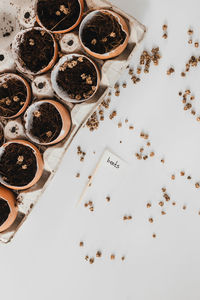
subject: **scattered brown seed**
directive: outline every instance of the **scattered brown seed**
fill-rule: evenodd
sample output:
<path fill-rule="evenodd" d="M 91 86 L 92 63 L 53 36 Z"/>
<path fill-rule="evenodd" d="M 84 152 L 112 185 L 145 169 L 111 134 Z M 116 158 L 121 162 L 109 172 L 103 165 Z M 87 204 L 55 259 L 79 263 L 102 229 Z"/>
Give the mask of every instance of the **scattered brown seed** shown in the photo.
<path fill-rule="evenodd" d="M 165 161 L 164 159 L 163 159 L 161 159 L 161 163 L 163 163 L 164 165 Z"/>
<path fill-rule="evenodd" d="M 89 257 L 87 254 L 85 257 L 86 262 L 87 260 L 88 262 Z"/>
<path fill-rule="evenodd" d="M 149 218 L 149 222 L 152 223 L 153 223 L 154 219 L 153 221 L 153 218 Z"/>
<path fill-rule="evenodd" d="M 77 173 L 76 176 L 78 179 L 80 177 L 80 173 Z"/>
<path fill-rule="evenodd" d="M 84 242 L 82 240 L 79 244 L 80 247 L 83 247 L 84 246 Z"/>
<path fill-rule="evenodd" d="M 195 187 L 198 188 L 200 188 L 200 184 L 197 182 L 196 184 L 195 182 Z"/>
<path fill-rule="evenodd" d="M 89 263 L 92 264 L 94 263 L 94 258 L 93 257 L 89 259 Z"/>
<path fill-rule="evenodd" d="M 193 30 L 191 29 L 188 30 L 188 35 L 192 35 L 193 34 Z"/>
<path fill-rule="evenodd" d="M 185 174 L 184 170 L 183 172 L 182 170 L 180 173 L 181 176 L 184 176 Z"/>
<path fill-rule="evenodd" d="M 130 131 L 131 130 L 134 130 L 134 126 L 130 125 L 132 126 L 129 126 Z"/>
<path fill-rule="evenodd" d="M 110 202 L 110 197 L 108 195 L 106 198 L 107 202 Z"/>
<path fill-rule="evenodd" d="M 152 157 L 156 154 L 153 152 L 152 152 L 150 153 L 150 157 Z"/>
<path fill-rule="evenodd" d="M 188 176 L 187 179 L 190 180 L 191 180 L 191 176 Z"/>
<path fill-rule="evenodd" d="M 161 211 L 162 216 L 163 215 L 166 215 L 166 212 L 165 211 Z"/>
<path fill-rule="evenodd" d="M 112 120 L 115 116 L 116 118 L 117 112 L 115 111 L 113 111 L 110 115 L 109 118 Z"/>
<path fill-rule="evenodd" d="M 169 38 L 168 37 L 167 33 L 164 33 L 162 37 L 165 39 Z"/>
<path fill-rule="evenodd" d="M 173 175 L 175 174 L 171 175 L 171 179 L 174 180 L 175 180 L 175 175 Z"/>
<path fill-rule="evenodd" d="M 192 44 L 193 40 L 192 42 L 192 39 L 189 39 L 188 42 L 188 44 Z"/>
<path fill-rule="evenodd" d="M 140 147 L 140 152 L 141 154 L 144 150 L 143 146 L 141 149 Z"/>
<path fill-rule="evenodd" d="M 96 256 L 96 257 L 100 258 L 102 255 L 101 251 L 97 251 Z"/>
<path fill-rule="evenodd" d="M 120 90 L 118 90 L 115 92 L 115 96 L 117 96 L 117 98 L 120 94 Z"/>
<path fill-rule="evenodd" d="M 152 236 L 154 238 L 156 238 L 156 234 L 154 232 Z"/>
<path fill-rule="evenodd" d="M 115 254 L 111 254 L 110 257 L 111 260 L 114 260 L 115 258 Z"/>
<path fill-rule="evenodd" d="M 166 188 L 163 187 L 162 190 L 163 193 L 166 192 Z"/>
<path fill-rule="evenodd" d="M 163 31 L 166 31 L 168 27 L 165 23 L 162 27 Z"/>
<path fill-rule="evenodd" d="M 185 204 L 182 208 L 183 210 L 187 210 L 185 209 L 187 208 Z"/>
<path fill-rule="evenodd" d="M 124 88 L 128 87 L 127 86 L 127 83 L 123 83 L 122 86 Z"/>
<path fill-rule="evenodd" d="M 176 204 L 176 202 L 172 202 L 172 205 L 175 206 Z"/>
<path fill-rule="evenodd" d="M 151 203 L 148 202 L 146 205 L 147 208 L 151 208 L 152 204 L 151 206 Z"/>
<path fill-rule="evenodd" d="M 199 123 L 200 121 L 200 117 L 197 117 L 196 119 Z"/>
<path fill-rule="evenodd" d="M 120 121 L 118 124 L 118 128 L 121 128 L 122 127 L 122 123 Z"/>
<path fill-rule="evenodd" d="M 181 76 L 184 77 L 186 76 L 185 72 L 181 72 Z"/>
<path fill-rule="evenodd" d="M 122 256 L 121 259 L 123 262 L 125 260 L 125 256 Z"/>
<path fill-rule="evenodd" d="M 199 43 L 197 42 L 194 43 L 194 44 L 197 49 L 199 47 Z"/>
<path fill-rule="evenodd" d="M 147 142 L 147 145 L 148 147 L 152 145 L 151 144 L 150 142 Z"/>

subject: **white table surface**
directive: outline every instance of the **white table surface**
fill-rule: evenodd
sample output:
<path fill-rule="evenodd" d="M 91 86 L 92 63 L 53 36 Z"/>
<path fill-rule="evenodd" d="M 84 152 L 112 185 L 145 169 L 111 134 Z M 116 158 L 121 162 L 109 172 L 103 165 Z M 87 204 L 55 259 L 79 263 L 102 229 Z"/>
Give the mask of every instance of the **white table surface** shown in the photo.
<path fill-rule="evenodd" d="M 187 31 L 190 25 L 194 30 L 194 40 L 200 40 L 200 0 L 113 0 L 113 2 L 137 18 L 149 28 L 146 38 L 134 59 L 133 66 L 137 66 L 140 53 L 145 48 L 150 50 L 154 46 L 159 46 L 162 56 L 159 67 L 152 66 L 149 75 L 141 75 L 141 82 L 134 86 L 126 73 L 121 80 L 127 79 L 128 87 L 121 90 L 120 98 L 113 96 L 110 109 L 106 114 L 105 120 L 96 132 L 90 132 L 86 127 L 79 132 L 54 179 L 25 223 L 10 244 L 0 246 L 0 270 L 1 299 L 6 300 L 56 300 L 103 300 L 199 300 L 200 286 L 200 218 L 198 213 L 200 208 L 200 191 L 193 186 L 200 178 L 200 143 L 199 139 L 200 125 L 188 111 L 184 111 L 178 92 L 190 88 L 196 96 L 194 107 L 200 113 L 199 67 L 190 71 L 186 78 L 180 76 L 186 62 L 192 54 L 199 55 L 200 51 L 187 43 L 188 38 Z M 114 178 L 104 178 L 96 185 L 91 187 L 94 203 L 95 211 L 91 212 L 83 207 L 84 201 L 79 207 L 75 206 L 91 172 L 106 147 L 128 162 L 129 170 L 126 176 L 122 176 L 120 184 L 115 185 Z M 146 142 L 138 136 L 142 130 L 149 134 L 151 145 L 150 149 L 156 153 L 155 157 L 144 161 L 138 161 L 133 154 Z M 166 216 L 162 215 L 158 203 L 162 198 L 162 186 L 166 187 L 171 199 L 165 206 Z M 85 255 L 94 256 L 97 250 L 102 250 L 102 258 L 96 259 L 92 265 L 84 260 Z M 79 144 L 87 153 L 84 163 L 80 162 L 75 150 Z M 168 40 L 162 39 L 162 24 L 168 23 Z M 134 216 L 131 221 L 123 222 L 121 217 L 126 213 Z M 171 76 L 166 76 L 166 70 L 171 66 L 175 67 L 175 73 Z M 178 174 L 182 170 L 193 178 L 191 182 Z M 109 112 L 117 109 L 117 118 L 109 120 Z M 105 202 L 105 196 L 109 193 L 111 197 L 110 203 Z M 116 259 L 111 261 L 109 257 L 111 253 L 115 253 Z M 147 209 L 146 204 L 149 200 L 152 204 L 152 208 Z M 176 173 L 176 180 L 172 181 L 169 176 Z M 82 239 L 85 246 L 81 249 L 78 244 Z M 133 124 L 136 130 L 130 131 L 128 126 Z M 153 217 L 154 224 L 148 222 L 148 217 Z M 117 125 L 120 120 L 124 126 L 119 129 Z M 151 238 L 154 232 L 158 235 L 156 239 Z M 123 263 L 120 258 L 123 254 L 126 258 Z M 165 158 L 165 165 L 160 162 L 161 158 Z M 80 179 L 74 176 L 80 171 Z M 110 186 L 103 183 L 110 180 Z M 124 121 L 127 117 L 129 121 L 128 125 Z M 172 201 L 176 201 L 176 206 L 172 206 Z M 184 204 L 187 208 L 184 212 L 182 208 Z"/>

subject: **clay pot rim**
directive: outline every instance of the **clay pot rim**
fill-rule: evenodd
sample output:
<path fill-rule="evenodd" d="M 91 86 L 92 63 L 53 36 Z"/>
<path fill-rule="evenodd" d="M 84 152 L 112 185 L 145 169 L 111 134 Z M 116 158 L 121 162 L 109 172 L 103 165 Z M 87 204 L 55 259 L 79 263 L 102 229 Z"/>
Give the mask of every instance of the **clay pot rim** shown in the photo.
<path fill-rule="evenodd" d="M 27 96 L 24 104 L 20 110 L 14 115 L 9 117 L 6 117 L 2 116 L 3 119 L 13 119 L 19 116 L 25 111 L 29 104 L 31 99 L 31 88 L 27 80 L 22 77 L 22 76 L 15 73 L 8 72 L 10 73 L 4 73 L 0 74 L 0 79 L 5 76 L 16 77 L 21 81 L 22 81 L 26 88 L 27 94 Z"/>
<path fill-rule="evenodd" d="M 124 28 L 124 26 L 121 22 L 122 19 L 125 23 L 126 23 L 124 19 L 121 15 L 116 12 L 111 10 L 112 9 L 105 9 L 101 8 L 103 9 L 97 9 L 89 12 L 82 21 L 80 25 L 79 32 L 79 39 L 82 47 L 84 48 L 87 53 L 96 58 L 103 59 L 109 59 L 119 55 L 123 52 L 126 47 L 128 43 L 129 37 L 129 32 L 128 27 L 126 24 L 127 30 L 127 32 Z M 126 37 L 123 43 L 121 44 L 116 48 L 108 52 L 101 54 L 97 52 L 94 52 L 84 45 L 83 41 L 82 40 L 82 31 L 89 17 L 98 13 L 99 12 L 106 12 L 113 15 L 117 18 L 118 22 L 120 25 L 122 30 L 125 32 L 126 36 Z M 118 55 L 114 55 L 114 54 L 121 46 L 121 48 L 125 47 L 124 48 Z"/>
<path fill-rule="evenodd" d="M 41 27 L 54 34 L 63 34 L 71 31 L 78 26 L 82 19 L 84 7 L 84 0 L 78 0 L 80 7 L 80 13 L 77 19 L 77 20 L 70 28 L 56 31 L 53 30 L 53 31 L 45 27 L 41 21 L 38 15 L 37 5 L 39 0 L 36 0 L 35 6 L 36 16 L 36 20 Z"/>
<path fill-rule="evenodd" d="M 24 186 L 14 186 L 7 183 L 3 180 L 1 174 L 0 177 L 0 183 L 4 186 L 11 189 L 16 190 L 23 190 L 27 189 L 31 187 L 38 181 L 41 176 L 43 172 L 43 168 L 44 164 L 42 158 L 42 156 L 40 152 L 35 145 L 26 140 L 17 139 L 13 140 L 8 141 L 1 146 L 0 149 L 0 161 L 2 156 L 7 146 L 13 143 L 21 144 L 25 146 L 29 147 L 32 149 L 36 159 L 37 168 L 35 174 L 35 175 L 31 182 L 28 183 Z"/>
<path fill-rule="evenodd" d="M 78 104 L 78 103 L 82 103 L 87 101 L 91 99 L 96 93 L 99 87 L 101 74 L 96 64 L 92 59 L 87 56 L 83 54 L 74 53 L 70 53 L 63 56 L 54 67 L 51 73 L 51 79 L 52 87 L 53 89 L 60 98 L 65 101 Z M 75 56 L 76 57 L 83 57 L 90 61 L 95 68 L 97 76 L 97 79 L 96 88 L 94 92 L 91 96 L 86 99 L 79 100 L 73 99 L 72 99 L 69 97 L 67 95 L 64 91 L 61 90 L 57 84 L 56 79 L 59 71 L 59 67 L 67 60 L 68 60 Z"/>
<path fill-rule="evenodd" d="M 0 122 L 0 128 L 2 128 L 3 130 L 4 140 L 3 138 L 3 143 L 0 147 L 4 144 L 6 140 L 4 130 L 4 127 L 1 121 Z"/>
<path fill-rule="evenodd" d="M 52 99 L 43 99 L 36 102 L 32 103 L 26 111 L 25 115 L 24 116 L 24 123 L 25 133 L 28 138 L 33 142 L 39 145 L 48 146 L 53 145 L 59 142 L 64 139 L 69 133 L 71 129 L 72 124 L 72 120 L 71 115 L 67 108 L 64 105 L 57 101 Z M 27 128 L 29 123 L 28 118 L 29 118 L 29 114 L 32 113 L 32 109 L 35 105 L 35 109 L 38 106 L 42 105 L 44 103 L 49 103 L 53 105 L 58 112 L 62 120 L 62 127 L 60 132 L 57 138 L 54 140 L 48 143 L 42 143 L 36 138 L 31 134 L 29 132 L 28 128 Z M 70 121 L 71 125 L 68 132 L 66 134 L 64 138 L 63 136 L 63 139 L 59 140 L 62 135 L 62 131 L 64 131 L 64 122 L 65 122 L 63 114 L 62 114 L 56 106 L 58 106 L 56 105 L 61 106 L 67 111 Z"/>
<path fill-rule="evenodd" d="M 7 187 L 0 186 L 0 198 L 4 200 L 8 205 L 10 209 L 10 213 L 9 213 L 7 218 L 4 222 L 0 227 L 0 232 L 3 232 L 9 228 L 14 222 L 17 216 L 18 212 L 18 208 L 16 204 L 16 198 L 13 192 L 6 188 Z"/>
<path fill-rule="evenodd" d="M 26 74 L 35 76 L 40 75 L 48 71 L 52 68 L 56 61 L 58 56 L 58 46 L 53 34 L 44 28 L 38 27 L 31 27 L 20 31 L 15 35 L 12 45 L 12 54 L 18 69 L 22 74 Z M 52 58 L 49 62 L 47 66 L 37 72 L 34 72 L 25 67 L 22 66 L 21 61 L 23 62 L 21 58 L 19 57 L 18 52 L 19 41 L 17 41 L 18 38 L 23 36 L 26 32 L 30 31 L 32 30 L 41 31 L 45 31 L 46 33 L 50 35 L 53 41 L 54 46 L 54 53 Z"/>

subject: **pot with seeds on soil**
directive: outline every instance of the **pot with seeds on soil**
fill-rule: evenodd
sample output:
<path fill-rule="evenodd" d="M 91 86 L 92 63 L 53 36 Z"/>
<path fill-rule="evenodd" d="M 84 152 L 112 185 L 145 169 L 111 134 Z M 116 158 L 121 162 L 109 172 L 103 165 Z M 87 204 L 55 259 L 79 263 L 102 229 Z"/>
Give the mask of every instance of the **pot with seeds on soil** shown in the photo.
<path fill-rule="evenodd" d="M 60 103 L 56 101 L 52 100 L 42 100 L 32 104 L 25 113 L 24 118 L 25 124 L 24 124 L 27 137 L 34 142 L 41 145 L 46 145 L 46 146 L 50 145 L 55 144 L 61 141 L 67 136 L 70 131 L 71 127 L 71 119 L 69 111 Z"/>
<path fill-rule="evenodd" d="M 54 68 L 51 74 L 51 78 L 52 86 L 57 95 L 63 100 L 75 103 L 80 103 L 90 99 L 96 92 L 99 86 L 100 78 L 100 73 L 96 65 L 92 60 L 87 57 L 83 55 L 77 54 L 69 54 L 62 57 Z"/>
<path fill-rule="evenodd" d="M 3 145 L 0 149 L 0 183 L 5 186 L 12 189 L 17 190 L 24 190 L 29 188 L 36 184 L 40 178 L 43 172 L 43 161 L 42 156 L 39 151 L 34 145 L 27 141 L 23 140 L 11 140 Z"/>
<path fill-rule="evenodd" d="M 36 19 L 39 25 L 50 31 L 54 33 L 65 33 L 70 31 L 77 27 L 80 22 L 82 18 L 84 7 L 84 0 L 37 0 L 36 5 Z"/>
<path fill-rule="evenodd" d="M 128 43 L 129 37 L 129 30 L 127 25 L 125 21 L 121 16 L 114 12 L 110 10 L 102 10 L 91 11 L 83 20 L 80 26 L 79 36 L 82 46 L 87 53 L 96 58 L 101 59 L 109 59 L 117 56 L 121 54 L 125 49 Z"/>
<path fill-rule="evenodd" d="M 52 68 L 55 63 L 58 56 L 58 46 L 53 35 L 44 29 L 39 27 L 30 28 L 25 30 L 20 31 L 15 37 L 12 46 L 12 50 L 13 56 L 16 62 L 16 64 L 20 72 L 25 73 L 32 75 L 36 75 L 44 73 L 48 71 Z"/>
<path fill-rule="evenodd" d="M 25 111 L 30 102 L 31 98 L 31 89 L 28 83 L 25 79 L 18 75 L 13 73 L 6 73 L 1 75 L 0 76 L 0 116 L 7 119 L 12 118 L 18 117 L 20 115 Z"/>

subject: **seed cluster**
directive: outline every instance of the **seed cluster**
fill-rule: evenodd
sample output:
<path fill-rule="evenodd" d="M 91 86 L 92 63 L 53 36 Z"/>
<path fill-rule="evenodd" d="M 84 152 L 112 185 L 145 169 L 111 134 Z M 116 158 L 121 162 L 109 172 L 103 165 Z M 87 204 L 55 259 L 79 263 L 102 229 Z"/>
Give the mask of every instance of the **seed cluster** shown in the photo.
<path fill-rule="evenodd" d="M 163 36 L 161 36 L 165 39 L 169 38 L 168 37 L 168 35 L 167 31 L 168 27 L 165 23 L 162 27 L 163 32 Z"/>
<path fill-rule="evenodd" d="M 190 113 L 194 116 L 195 116 L 197 122 L 200 122 L 200 115 L 196 116 L 196 112 L 195 109 L 191 108 L 193 107 L 193 103 L 195 103 L 195 97 L 191 92 L 188 88 L 183 94 L 181 90 L 179 93 L 179 97 L 180 95 L 183 105 L 183 109 L 186 111 L 190 111 Z"/>
<path fill-rule="evenodd" d="M 85 206 L 87 209 L 87 206 L 92 213 L 94 210 L 93 200 L 92 202 L 91 200 L 87 202 L 84 204 L 84 208 Z"/>
<path fill-rule="evenodd" d="M 200 62 L 200 56 L 198 57 L 197 57 L 193 55 L 192 55 L 188 61 L 185 66 L 185 72 L 183 72 L 182 71 L 181 76 L 184 77 L 186 76 L 186 72 L 189 72 L 191 67 L 197 67 L 199 62 Z"/>
<path fill-rule="evenodd" d="M 153 47 L 150 54 L 148 51 L 144 50 L 141 56 L 140 57 L 140 66 L 143 66 L 144 64 L 144 73 L 149 73 L 150 66 L 152 62 L 153 62 L 156 67 L 159 63 L 159 59 L 160 61 L 161 56 L 159 52 L 159 47 L 155 47 L 154 49 Z"/>
<path fill-rule="evenodd" d="M 86 152 L 82 151 L 81 147 L 79 145 L 77 148 L 77 153 L 80 157 L 80 161 L 83 162 L 85 158 Z M 78 178 L 80 175 L 79 173 L 79 175 Z"/>
<path fill-rule="evenodd" d="M 146 150 L 146 153 L 144 153 L 144 149 L 145 151 L 144 147 L 141 147 L 140 149 L 138 154 L 138 152 L 136 153 L 135 154 L 136 158 L 139 160 L 147 160 L 150 156 L 151 158 L 155 156 L 155 152 L 153 151 L 149 151 L 149 149 Z M 145 140 L 148 140 L 149 139 L 149 135 L 143 132 L 141 132 L 140 135 L 141 138 Z M 147 141 L 146 144 L 147 147 L 150 147 L 151 146 L 151 142 L 149 141 Z"/>

